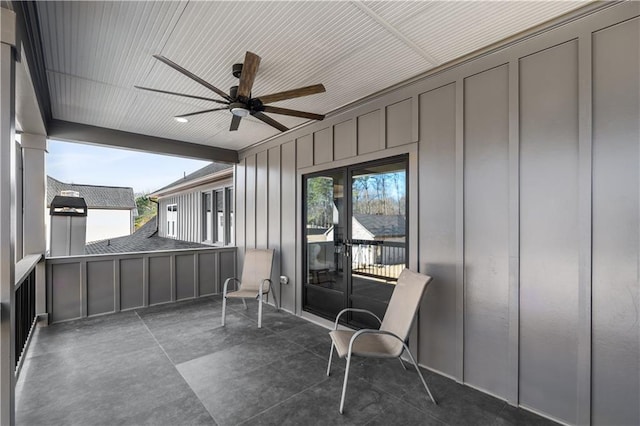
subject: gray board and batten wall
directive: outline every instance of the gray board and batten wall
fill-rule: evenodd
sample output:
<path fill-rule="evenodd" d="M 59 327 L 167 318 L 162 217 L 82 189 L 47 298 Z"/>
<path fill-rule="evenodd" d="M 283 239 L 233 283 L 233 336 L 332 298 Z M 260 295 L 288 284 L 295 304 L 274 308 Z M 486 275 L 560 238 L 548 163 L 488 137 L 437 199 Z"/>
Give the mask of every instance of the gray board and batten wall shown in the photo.
<path fill-rule="evenodd" d="M 301 181 L 305 173 L 402 154 L 409 154 L 409 267 L 434 277 L 420 310 L 416 345 L 420 364 L 505 400 L 568 424 L 640 424 L 640 328 L 638 324 L 640 233 L 640 129 L 640 1 L 613 4 L 406 85 L 314 123 L 241 151 L 236 173 L 236 238 L 241 268 L 243 249 L 273 247 L 279 252 L 274 274 L 292 277 L 292 283 L 281 287 L 283 308 L 306 316 L 301 310 Z"/>

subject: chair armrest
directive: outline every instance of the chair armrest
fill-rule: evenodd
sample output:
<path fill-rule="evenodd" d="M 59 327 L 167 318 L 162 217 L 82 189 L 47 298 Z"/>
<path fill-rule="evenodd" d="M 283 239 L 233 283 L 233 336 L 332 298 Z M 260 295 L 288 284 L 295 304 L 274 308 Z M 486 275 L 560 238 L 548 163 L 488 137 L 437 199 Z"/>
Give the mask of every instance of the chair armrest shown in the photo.
<path fill-rule="evenodd" d="M 383 330 L 365 329 L 361 329 L 355 333 L 351 338 L 349 343 L 348 352 L 348 356 L 351 356 L 353 346 L 357 338 L 361 336 L 366 334 L 370 334 L 387 335 L 393 337 L 399 341 L 404 345 L 406 343 L 399 336 L 391 332 Z"/>
<path fill-rule="evenodd" d="M 347 312 L 355 312 L 366 313 L 376 318 L 380 325 L 382 324 L 382 320 L 376 315 L 372 312 L 368 310 L 357 308 L 345 308 L 339 312 L 336 318 L 334 326 L 334 330 L 337 330 L 339 320 L 342 315 Z"/>
<path fill-rule="evenodd" d="M 228 284 L 232 281 L 236 281 L 239 285 L 240 281 L 239 279 L 234 277 L 230 277 L 225 280 L 223 287 L 223 297 L 226 296 Z M 238 287 L 238 285 L 235 286 Z M 236 289 L 237 291 L 237 288 Z"/>
<path fill-rule="evenodd" d="M 261 282 L 260 287 L 260 291 L 259 295 L 265 293 L 263 287 L 266 281 L 267 282 L 269 283 L 269 289 L 270 291 L 271 284 L 271 280 L 269 279 L 263 279 Z"/>

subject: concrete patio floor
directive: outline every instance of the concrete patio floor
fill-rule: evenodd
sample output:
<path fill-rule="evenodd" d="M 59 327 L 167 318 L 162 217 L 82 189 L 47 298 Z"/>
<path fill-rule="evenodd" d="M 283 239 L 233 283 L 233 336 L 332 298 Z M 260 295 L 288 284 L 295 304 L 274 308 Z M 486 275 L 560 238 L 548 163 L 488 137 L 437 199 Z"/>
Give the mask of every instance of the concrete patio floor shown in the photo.
<path fill-rule="evenodd" d="M 448 379 L 425 370 L 425 377 L 439 403 L 436 407 L 429 401 L 415 371 L 404 371 L 397 360 L 353 359 L 344 415 L 338 414 L 344 359 L 335 359 L 331 377 L 325 375 L 330 340 L 326 329 L 284 312 L 265 307 L 262 330 L 257 328 L 257 303 L 250 303 L 247 311 L 238 300 L 228 304 L 227 327 L 220 327 L 221 301 L 219 296 L 204 298 L 38 328 L 17 386 L 16 424 L 21 425 L 229 425 L 325 425 L 348 424 L 375 425 L 545 425 L 554 423 Z"/>

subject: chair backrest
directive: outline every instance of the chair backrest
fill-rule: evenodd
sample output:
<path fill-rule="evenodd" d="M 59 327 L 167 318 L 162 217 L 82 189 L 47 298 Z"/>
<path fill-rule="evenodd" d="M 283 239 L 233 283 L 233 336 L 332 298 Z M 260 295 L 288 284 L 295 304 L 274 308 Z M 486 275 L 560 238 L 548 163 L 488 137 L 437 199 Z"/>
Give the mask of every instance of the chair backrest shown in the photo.
<path fill-rule="evenodd" d="M 397 335 L 406 342 L 414 319 L 427 286 L 431 282 L 432 277 L 426 275 L 413 272 L 405 268 L 401 273 L 393 292 L 381 325 L 380 330 L 389 331 Z"/>
<path fill-rule="evenodd" d="M 263 280 L 266 279 L 271 279 L 274 254 L 274 249 L 248 249 L 245 253 L 243 270 L 241 280 L 240 289 L 245 290 L 258 291 Z M 268 290 L 270 286 L 266 286 L 264 290 Z"/>

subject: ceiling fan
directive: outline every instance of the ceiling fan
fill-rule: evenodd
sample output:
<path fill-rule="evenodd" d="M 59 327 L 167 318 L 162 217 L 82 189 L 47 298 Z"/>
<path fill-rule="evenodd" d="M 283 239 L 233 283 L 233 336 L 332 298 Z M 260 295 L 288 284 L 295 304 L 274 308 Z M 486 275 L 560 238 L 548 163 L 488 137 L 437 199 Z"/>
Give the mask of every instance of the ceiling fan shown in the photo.
<path fill-rule="evenodd" d="M 179 119 L 215 111 L 229 110 L 233 114 L 229 131 L 237 131 L 242 118 L 250 115 L 281 131 L 285 131 L 289 128 L 263 113 L 272 113 L 316 120 L 324 120 L 324 115 L 277 107 L 269 105 L 274 102 L 325 92 L 325 87 L 321 84 L 313 85 L 276 93 L 257 97 L 251 97 L 251 91 L 261 58 L 252 52 L 246 51 L 244 63 L 233 65 L 232 70 L 234 77 L 239 78 L 239 85 L 231 87 L 228 94 L 209 83 L 160 54 L 152 56 L 212 91 L 224 99 L 222 100 L 138 86 L 134 88 L 155 92 L 214 102 L 225 106 L 180 115 L 173 117 Z"/>

